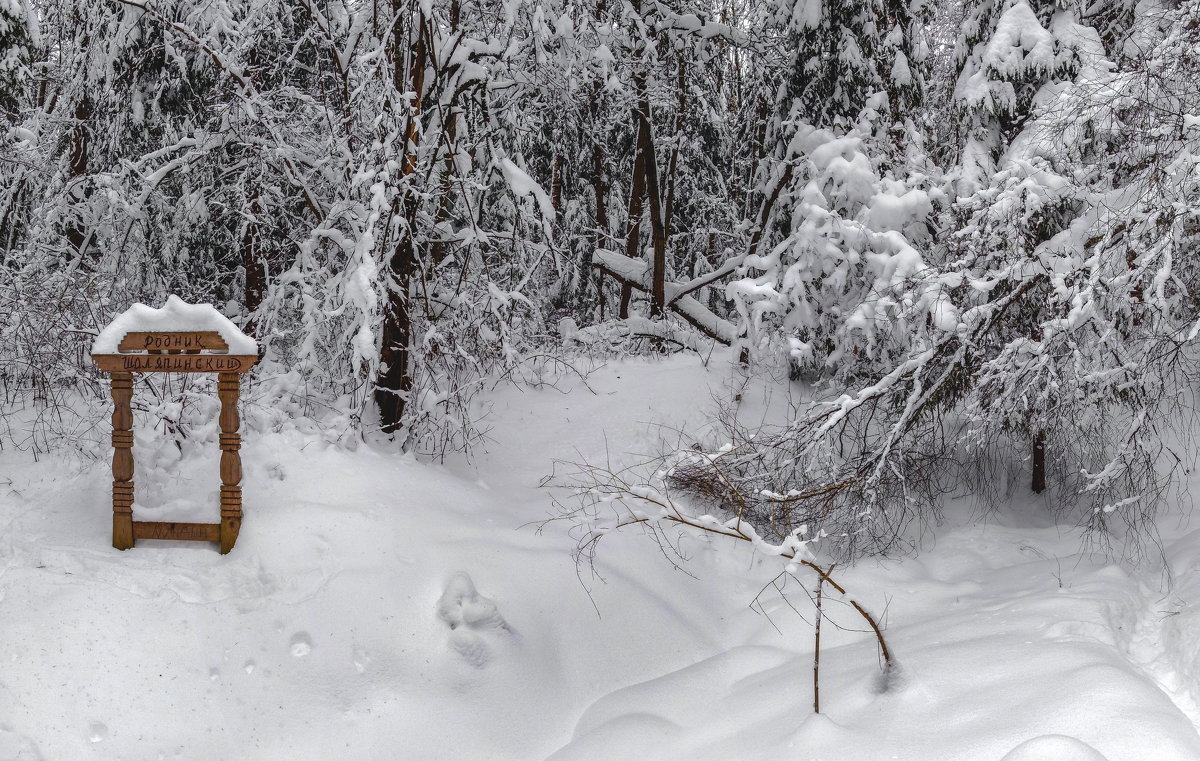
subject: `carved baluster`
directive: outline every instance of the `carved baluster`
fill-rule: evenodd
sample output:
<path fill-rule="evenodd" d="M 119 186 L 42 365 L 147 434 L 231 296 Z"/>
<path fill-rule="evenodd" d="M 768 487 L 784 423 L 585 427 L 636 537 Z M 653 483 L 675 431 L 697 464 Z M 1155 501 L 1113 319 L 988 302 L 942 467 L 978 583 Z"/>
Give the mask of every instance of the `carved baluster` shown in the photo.
<path fill-rule="evenodd" d="M 127 372 L 114 372 L 111 376 L 111 393 L 114 403 L 114 411 L 112 417 L 112 444 L 114 449 L 112 465 L 113 479 L 113 547 L 122 550 L 133 548 L 134 542 L 132 508 L 134 497 L 134 461 L 132 452 L 133 442 L 132 426 L 133 422 L 131 403 L 133 392 L 133 375 Z"/>
<path fill-rule="evenodd" d="M 240 383 L 239 375 L 235 373 L 218 373 L 218 395 L 221 405 L 219 421 L 220 429 L 220 447 L 222 451 L 220 465 L 221 485 L 221 497 L 220 552 L 225 555 L 232 549 L 239 533 L 242 518 L 241 489 L 242 469 L 240 457 L 240 436 L 238 432 L 240 419 L 237 407 Z"/>

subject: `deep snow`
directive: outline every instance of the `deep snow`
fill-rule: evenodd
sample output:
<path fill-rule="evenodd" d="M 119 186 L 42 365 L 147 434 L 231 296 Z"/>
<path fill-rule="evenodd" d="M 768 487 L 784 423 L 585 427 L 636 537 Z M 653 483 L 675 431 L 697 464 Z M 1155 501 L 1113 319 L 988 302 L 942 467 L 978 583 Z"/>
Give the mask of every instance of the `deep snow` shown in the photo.
<path fill-rule="evenodd" d="M 604 538 L 595 571 L 577 569 L 566 522 L 537 527 L 552 511 L 542 480 L 559 460 L 629 459 L 654 450 L 673 428 L 696 427 L 730 378 L 728 363 L 683 355 L 664 360 L 627 360 L 543 390 L 503 386 L 490 395 L 492 445 L 472 463 L 426 464 L 376 445 L 331 445 L 316 429 L 244 430 L 246 519 L 235 551 L 224 557 L 207 545 L 143 542 L 125 554 L 111 549 L 108 466 L 0 450 L 0 761 L 112 759 L 614 759 L 910 761 L 1194 761 L 1200 757 L 1195 697 L 1200 696 L 1200 534 L 1178 518 L 1163 520 L 1165 558 L 1175 583 L 1167 586 L 1162 563 L 1133 569 L 1082 552 L 1079 532 L 1038 520 L 1039 506 L 1025 498 L 982 521 L 962 502 L 914 557 L 868 561 L 834 574 L 866 607 L 882 615 L 902 670 L 888 691 L 879 692 L 876 645 L 866 633 L 823 627 L 822 716 L 811 714 L 812 629 L 789 605 L 809 615 L 795 581 L 785 601 L 771 585 L 780 563 L 719 539 L 687 538 L 685 572 L 673 569 L 655 544 L 633 529 Z M 142 430 L 136 446 L 139 519 L 216 520 L 217 450 L 213 430 L 201 431 L 185 453 L 157 450 L 155 431 Z M 747 415 L 763 414 L 769 383 L 753 383 L 744 395 Z M 834 620 L 858 624 L 833 605 Z"/>

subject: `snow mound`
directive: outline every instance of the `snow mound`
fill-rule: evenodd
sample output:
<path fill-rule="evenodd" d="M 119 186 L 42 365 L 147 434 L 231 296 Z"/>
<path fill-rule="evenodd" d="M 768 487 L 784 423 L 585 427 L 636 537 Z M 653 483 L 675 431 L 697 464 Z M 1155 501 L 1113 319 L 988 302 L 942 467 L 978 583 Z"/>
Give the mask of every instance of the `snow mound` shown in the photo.
<path fill-rule="evenodd" d="M 116 354 L 122 338 L 129 332 L 180 332 L 211 331 L 219 333 L 229 347 L 229 353 L 237 355 L 254 355 L 259 351 L 256 341 L 243 333 L 235 324 L 209 304 L 189 304 L 171 294 L 161 308 L 156 309 L 137 302 L 118 316 L 98 334 L 92 346 L 91 354 Z"/>
<path fill-rule="evenodd" d="M 1161 621 L 1161 657 L 1157 666 L 1182 696 L 1193 704 L 1200 704 L 1200 605 L 1196 605 L 1200 598 L 1200 531 L 1193 530 L 1181 536 L 1170 548 L 1170 571 L 1176 582 L 1168 598 L 1155 605 L 1155 614 Z"/>
<path fill-rule="evenodd" d="M 447 585 L 437 605 L 438 617 L 450 627 L 449 643 L 452 650 L 456 652 L 469 664 L 477 668 L 485 667 L 492 660 L 493 640 L 511 635 L 512 631 L 493 601 L 479 594 L 470 576 L 462 571 L 455 574 Z"/>
<path fill-rule="evenodd" d="M 0 724 L 0 761 L 40 761 L 44 758 L 39 752 L 36 746 L 30 739 L 11 730 Z"/>
<path fill-rule="evenodd" d="M 1020 744 L 1004 756 L 1000 761 L 1109 761 L 1106 757 L 1086 743 L 1071 736 L 1052 734 L 1033 738 Z"/>

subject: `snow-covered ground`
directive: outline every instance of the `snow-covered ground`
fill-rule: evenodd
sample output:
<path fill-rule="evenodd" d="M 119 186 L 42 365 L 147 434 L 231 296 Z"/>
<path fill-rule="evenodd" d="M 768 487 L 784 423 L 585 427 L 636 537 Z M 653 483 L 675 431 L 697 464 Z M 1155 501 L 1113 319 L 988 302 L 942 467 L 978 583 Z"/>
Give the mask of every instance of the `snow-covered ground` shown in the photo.
<path fill-rule="evenodd" d="M 225 557 L 209 545 L 144 542 L 127 553 L 111 549 L 108 466 L 0 450 L 0 760 L 307 759 L 605 759 L 923 761 L 1194 761 L 1200 758 L 1200 615 L 1200 534 L 1175 517 L 1162 523 L 1169 586 L 1162 562 L 1134 569 L 1082 554 L 1080 533 L 1037 520 L 1036 506 L 1019 505 L 981 522 L 955 507 L 918 556 L 865 562 L 834 574 L 859 601 L 886 619 L 886 636 L 900 663 L 898 677 L 881 692 L 876 644 L 866 633 L 822 628 L 822 715 L 812 714 L 812 631 L 795 581 L 788 602 L 770 584 L 781 566 L 745 547 L 700 537 L 686 541 L 686 572 L 674 569 L 655 544 L 634 529 L 605 538 L 593 574 L 577 572 L 568 523 L 537 524 L 550 515 L 549 493 L 538 485 L 556 460 L 619 459 L 653 451 L 666 429 L 698 425 L 728 376 L 728 365 L 714 360 L 706 375 L 689 356 L 612 363 L 588 377 L 539 390 L 502 387 L 491 395 L 493 444 L 471 464 L 430 465 L 365 443 L 353 451 L 296 430 L 244 430 L 246 519 L 236 549 Z M 216 441 L 198 442 L 202 458 L 153 452 L 153 431 L 139 434 L 138 518 L 216 521 Z M 753 386 L 745 404 L 761 406 L 765 386 Z M 858 629 L 855 619 L 831 606 L 834 618 Z"/>

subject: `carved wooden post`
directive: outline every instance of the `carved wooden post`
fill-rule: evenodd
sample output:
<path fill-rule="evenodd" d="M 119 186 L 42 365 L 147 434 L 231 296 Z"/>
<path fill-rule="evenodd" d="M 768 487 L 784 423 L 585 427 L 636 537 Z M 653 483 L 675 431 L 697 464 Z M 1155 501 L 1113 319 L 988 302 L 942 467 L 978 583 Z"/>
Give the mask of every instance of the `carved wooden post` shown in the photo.
<path fill-rule="evenodd" d="M 134 543 L 132 507 L 134 499 L 134 461 L 132 453 L 133 439 L 132 425 L 133 421 L 131 405 L 133 390 L 133 375 L 128 372 L 113 372 L 111 376 L 111 393 L 114 403 L 114 411 L 112 417 L 112 444 L 114 449 L 112 465 L 113 479 L 112 499 L 113 505 L 113 547 L 122 550 L 132 548 Z"/>
<path fill-rule="evenodd" d="M 239 533 L 242 517 L 241 492 L 242 467 L 240 457 L 240 437 L 239 433 L 240 419 L 237 407 L 239 395 L 240 379 L 238 373 L 218 373 L 218 395 L 221 405 L 219 420 L 221 457 L 220 464 L 220 474 L 222 482 L 220 496 L 221 515 L 220 532 L 220 552 L 225 555 L 232 549 Z"/>

